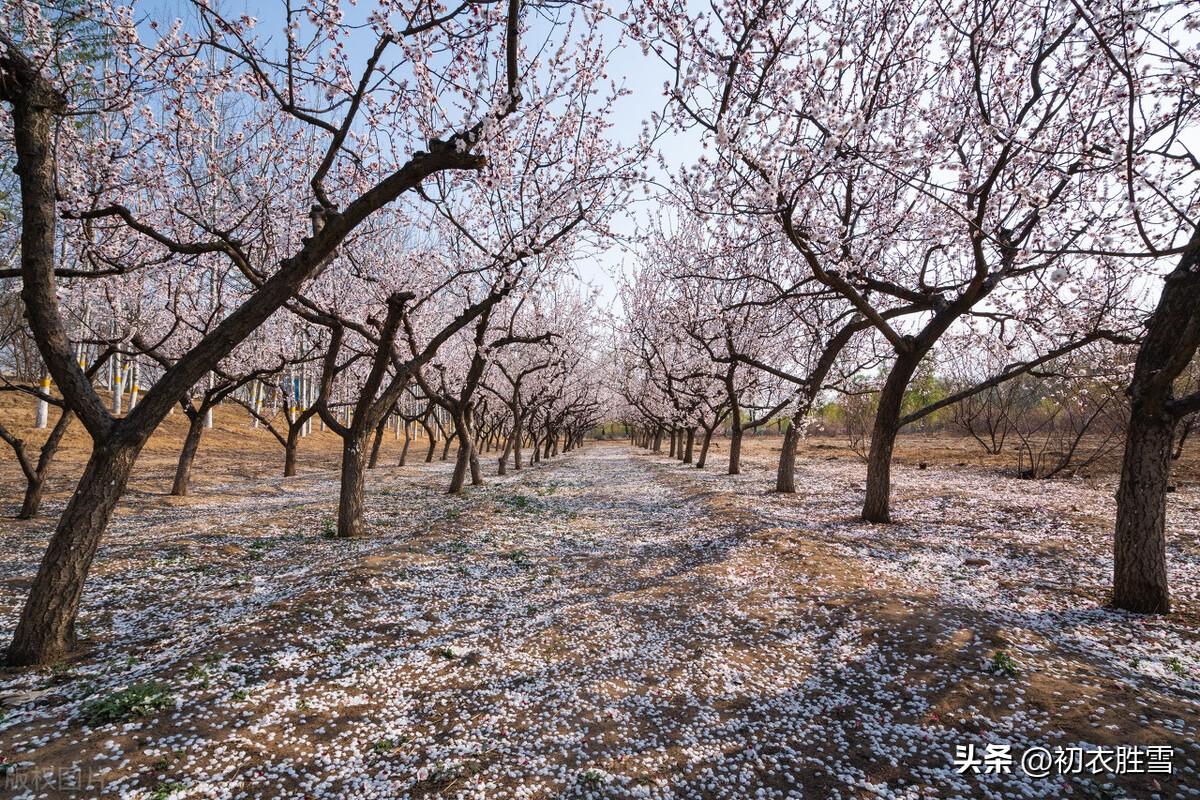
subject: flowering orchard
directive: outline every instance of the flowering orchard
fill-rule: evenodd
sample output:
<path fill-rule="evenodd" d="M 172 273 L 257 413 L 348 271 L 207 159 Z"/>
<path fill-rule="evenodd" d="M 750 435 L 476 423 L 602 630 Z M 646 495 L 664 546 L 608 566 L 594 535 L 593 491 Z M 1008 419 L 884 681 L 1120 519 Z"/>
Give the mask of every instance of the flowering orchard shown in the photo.
<path fill-rule="evenodd" d="M 1195 744 L 1200 707 L 1200 466 L 1200 11 L 1192 1 L 726 0 L 719 2 L 281 2 L 243 15 L 225 3 L 0 0 L 0 408 L 7 551 L 0 563 L 0 776 L 30 796 L 681 797 L 1200 796 Z"/>

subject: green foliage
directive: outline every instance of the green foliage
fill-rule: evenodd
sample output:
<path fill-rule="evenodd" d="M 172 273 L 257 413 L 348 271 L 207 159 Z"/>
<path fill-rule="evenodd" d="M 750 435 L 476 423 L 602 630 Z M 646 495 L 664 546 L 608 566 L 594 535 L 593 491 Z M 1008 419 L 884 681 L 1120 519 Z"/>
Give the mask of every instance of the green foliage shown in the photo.
<path fill-rule="evenodd" d="M 186 784 L 179 782 L 159 782 L 152 791 L 149 796 L 150 800 L 169 800 L 173 795 L 186 789 Z"/>
<path fill-rule="evenodd" d="M 125 689 L 92 701 L 85 705 L 82 711 L 84 723 L 92 727 L 143 716 L 171 705 L 173 699 L 166 685 L 155 681 L 151 681 L 132 685 Z"/>
<path fill-rule="evenodd" d="M 921 363 L 909 384 L 902 401 L 901 416 L 914 412 L 943 399 L 951 393 L 950 388 L 945 380 L 936 374 L 933 359 L 926 358 Z M 934 430 L 941 429 L 952 420 L 953 414 L 951 408 L 944 408 L 932 413 L 913 423 L 912 427 L 919 430 Z"/>
<path fill-rule="evenodd" d="M 603 771 L 593 768 L 589 768 L 580 775 L 580 782 L 591 787 L 598 787 L 608 782 L 608 775 Z"/>
<path fill-rule="evenodd" d="M 837 430 L 843 427 L 845 423 L 846 413 L 842 406 L 836 402 L 826 402 L 817 406 L 812 415 L 819 427 L 827 431 Z"/>
<path fill-rule="evenodd" d="M 1015 676 L 1018 672 L 1018 663 L 1005 651 L 996 651 L 993 655 L 990 666 L 993 672 L 1011 677 Z"/>
<path fill-rule="evenodd" d="M 527 496 L 521 495 L 515 495 L 504 499 L 503 502 L 511 508 L 518 510 L 527 510 L 530 506 L 530 500 Z"/>
<path fill-rule="evenodd" d="M 74 666 L 68 662 L 64 661 L 54 663 L 50 666 L 48 675 L 44 685 L 51 686 L 66 684 L 74 680 L 77 676 L 74 670 Z"/>

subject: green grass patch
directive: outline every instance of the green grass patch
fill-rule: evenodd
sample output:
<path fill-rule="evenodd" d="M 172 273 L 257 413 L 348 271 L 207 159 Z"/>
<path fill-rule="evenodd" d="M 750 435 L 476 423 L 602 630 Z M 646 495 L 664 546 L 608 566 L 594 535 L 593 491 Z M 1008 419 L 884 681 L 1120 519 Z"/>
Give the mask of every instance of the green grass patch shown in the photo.
<path fill-rule="evenodd" d="M 132 685 L 124 689 L 87 703 L 83 708 L 83 721 L 91 727 L 117 722 L 144 716 L 172 705 L 173 699 L 167 685 L 156 681 L 152 681 Z"/>

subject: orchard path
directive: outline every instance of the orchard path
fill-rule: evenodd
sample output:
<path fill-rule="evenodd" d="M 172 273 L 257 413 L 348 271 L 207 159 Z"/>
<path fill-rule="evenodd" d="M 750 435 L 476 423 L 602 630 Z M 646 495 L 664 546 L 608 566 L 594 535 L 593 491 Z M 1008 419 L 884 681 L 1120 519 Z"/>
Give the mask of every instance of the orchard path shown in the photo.
<path fill-rule="evenodd" d="M 853 521 L 861 471 L 854 464 L 805 463 L 796 498 L 765 494 L 762 464 L 732 478 L 620 445 L 594 445 L 448 498 L 446 464 L 374 470 L 366 499 L 372 536 L 352 543 L 323 538 L 335 500 L 336 476 L 327 474 L 225 487 L 179 505 L 152 496 L 132 497 L 101 551 L 82 621 L 91 648 L 80 660 L 55 670 L 0 676 L 10 707 L 0 723 L 0 751 L 11 766 L 5 796 L 444 798 L 1043 797 L 1200 797 L 1196 741 L 1200 707 L 1200 637 L 1195 620 L 1200 569 L 1195 490 L 1181 491 L 1172 510 L 1185 518 L 1172 560 L 1181 612 L 1169 625 L 1103 610 L 1105 487 L 1006 481 L 969 470 L 897 470 L 898 525 L 872 526 Z M 1173 775 L 1031 779 L 1023 774 L 959 775 L 951 764 L 956 744 L 1030 746 L 1173 745 Z M 8 528 L 0 569 L 0 636 L 7 636 L 48 527 Z M 167 705 L 128 722 L 87 727 L 88 705 L 150 680 L 163 684 Z M 25 794 L 39 770 L 74 767 L 93 787 L 71 792 L 64 776 Z"/>

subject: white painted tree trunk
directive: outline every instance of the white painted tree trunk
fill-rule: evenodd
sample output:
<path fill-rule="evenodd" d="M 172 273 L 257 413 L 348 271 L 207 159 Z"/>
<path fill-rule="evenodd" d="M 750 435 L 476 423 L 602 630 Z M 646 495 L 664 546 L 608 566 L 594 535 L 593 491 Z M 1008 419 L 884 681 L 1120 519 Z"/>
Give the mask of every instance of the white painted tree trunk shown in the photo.
<path fill-rule="evenodd" d="M 112 394 L 112 413 L 119 416 L 123 410 L 123 392 L 121 355 L 118 353 L 113 356 L 109 363 L 110 373 L 110 387 Z"/>
<path fill-rule="evenodd" d="M 204 428 L 210 430 L 213 426 L 213 409 L 211 406 L 205 411 Z M 207 387 L 211 390 L 213 382 L 212 374 L 209 372 L 207 379 Z"/>
<path fill-rule="evenodd" d="M 260 382 L 255 382 L 252 386 L 252 394 L 251 403 L 256 415 L 262 413 L 264 385 Z M 252 426 L 255 430 L 259 428 L 259 421 L 257 416 L 252 415 Z"/>
<path fill-rule="evenodd" d="M 283 399 L 288 405 L 291 419 L 294 420 L 299 412 L 298 391 L 296 374 L 294 368 L 289 368 L 289 379 L 287 387 L 287 397 Z"/>
<path fill-rule="evenodd" d="M 130 394 L 128 406 L 129 411 L 133 411 L 139 401 L 140 391 L 140 369 L 138 360 L 133 358 L 130 367 Z"/>
<path fill-rule="evenodd" d="M 40 399 L 37 401 L 35 425 L 36 429 L 44 429 L 48 427 L 49 407 L 49 403 L 44 400 Z M 41 391 L 45 394 L 49 393 L 51 385 L 51 379 L 48 373 L 44 373 L 40 382 Z"/>
<path fill-rule="evenodd" d="M 306 411 L 310 406 L 311 402 L 310 393 L 310 381 L 306 372 L 301 375 L 301 408 Z M 303 425 L 302 436 L 307 437 L 311 432 L 312 421 L 310 417 Z"/>

